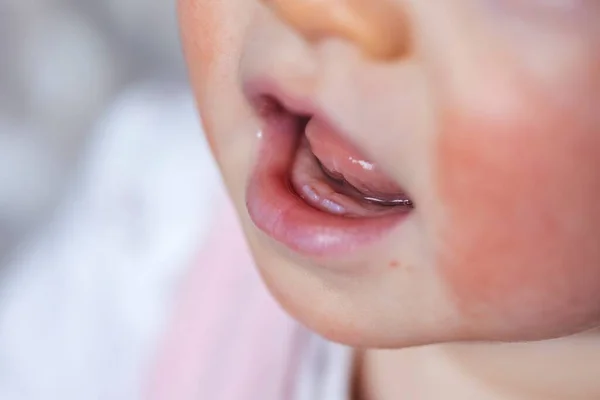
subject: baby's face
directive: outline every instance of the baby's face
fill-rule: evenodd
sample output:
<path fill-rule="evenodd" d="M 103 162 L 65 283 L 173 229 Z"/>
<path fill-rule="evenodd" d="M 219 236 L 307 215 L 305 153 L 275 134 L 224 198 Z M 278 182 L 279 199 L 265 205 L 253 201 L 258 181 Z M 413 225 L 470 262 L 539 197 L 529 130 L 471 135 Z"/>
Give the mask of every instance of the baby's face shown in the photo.
<path fill-rule="evenodd" d="M 391 347 L 459 340 L 536 340 L 570 334 L 600 326 L 600 3 L 595 0 L 459 0 L 437 1 L 385 0 L 180 0 L 184 43 L 192 80 L 208 138 L 235 203 L 261 274 L 277 299 L 295 317 L 327 337 L 353 345 Z"/>

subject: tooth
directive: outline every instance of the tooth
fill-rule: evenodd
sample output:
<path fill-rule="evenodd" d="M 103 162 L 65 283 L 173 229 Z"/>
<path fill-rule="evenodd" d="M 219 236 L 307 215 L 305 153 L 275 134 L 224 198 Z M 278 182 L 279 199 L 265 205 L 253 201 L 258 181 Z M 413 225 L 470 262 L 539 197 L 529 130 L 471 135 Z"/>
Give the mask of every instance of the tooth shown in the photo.
<path fill-rule="evenodd" d="M 342 206 L 336 203 L 329 199 L 323 199 L 321 203 L 321 205 L 329 211 L 336 214 L 342 214 L 346 213 L 346 209 Z"/>

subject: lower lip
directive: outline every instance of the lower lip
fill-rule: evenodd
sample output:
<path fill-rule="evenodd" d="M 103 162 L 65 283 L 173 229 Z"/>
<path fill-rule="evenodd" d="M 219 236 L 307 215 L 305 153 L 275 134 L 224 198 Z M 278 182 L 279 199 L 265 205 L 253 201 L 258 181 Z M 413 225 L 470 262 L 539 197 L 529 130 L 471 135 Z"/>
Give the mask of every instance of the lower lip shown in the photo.
<path fill-rule="evenodd" d="M 371 218 L 351 218 L 332 215 L 313 208 L 302 200 L 291 187 L 288 177 L 290 168 L 295 155 L 297 137 L 293 120 L 284 118 L 273 123 L 269 123 L 261 135 L 261 147 L 257 163 L 250 179 L 246 194 L 246 203 L 250 217 L 256 226 L 270 237 L 296 252 L 304 255 L 323 257 L 345 254 L 372 244 L 383 237 L 397 226 L 407 217 L 408 213 L 401 213 Z"/>

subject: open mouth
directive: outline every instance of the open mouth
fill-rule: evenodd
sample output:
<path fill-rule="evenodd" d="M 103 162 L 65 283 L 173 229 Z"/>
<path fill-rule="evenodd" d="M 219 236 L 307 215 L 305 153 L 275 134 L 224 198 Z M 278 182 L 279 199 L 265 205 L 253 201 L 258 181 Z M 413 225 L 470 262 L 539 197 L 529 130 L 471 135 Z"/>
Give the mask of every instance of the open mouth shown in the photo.
<path fill-rule="evenodd" d="M 302 254 L 324 256 L 347 252 L 372 242 L 404 220 L 416 206 L 403 189 L 383 172 L 378 164 L 363 156 L 360 150 L 347 140 L 318 115 L 283 102 L 274 96 L 261 94 L 254 99 L 253 104 L 264 124 L 259 155 L 247 189 L 246 200 L 250 216 L 257 227 L 279 242 Z"/>

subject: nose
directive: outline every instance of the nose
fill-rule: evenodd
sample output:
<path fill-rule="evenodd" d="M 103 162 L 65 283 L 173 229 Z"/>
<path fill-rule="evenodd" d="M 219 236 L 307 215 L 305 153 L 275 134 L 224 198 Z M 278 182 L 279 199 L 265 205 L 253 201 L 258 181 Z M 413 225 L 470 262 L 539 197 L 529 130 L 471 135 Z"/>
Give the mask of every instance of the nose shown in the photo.
<path fill-rule="evenodd" d="M 377 59 L 388 60 L 397 58 L 407 54 L 409 47 L 409 32 L 406 14 L 401 7 L 396 4 L 392 4 L 392 0 L 263 0 L 279 17 L 292 27 L 309 41 L 320 41 L 330 37 L 342 38 L 355 44 L 365 53 Z"/>

